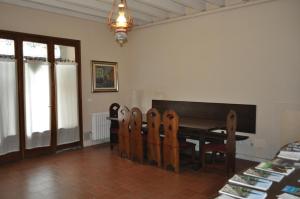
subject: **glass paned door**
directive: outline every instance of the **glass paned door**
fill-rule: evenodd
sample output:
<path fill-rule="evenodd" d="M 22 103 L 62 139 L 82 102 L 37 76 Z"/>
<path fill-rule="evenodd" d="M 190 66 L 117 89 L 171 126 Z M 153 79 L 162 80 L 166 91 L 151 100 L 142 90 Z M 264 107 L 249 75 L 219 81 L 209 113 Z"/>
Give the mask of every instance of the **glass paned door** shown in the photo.
<path fill-rule="evenodd" d="M 16 62 L 14 56 L 14 40 L 2 39 L 0 37 L 0 155 L 7 154 L 13 152 L 20 151 L 18 116 L 19 115 L 18 108 L 17 83 L 17 73 Z"/>
<path fill-rule="evenodd" d="M 75 61 L 75 48 L 66 46 L 59 45 L 55 45 L 55 56 L 56 62 L 55 66 L 56 92 L 57 116 L 57 145 L 62 145 L 76 142 L 80 140 L 79 120 L 78 113 L 78 96 L 77 73 L 77 64 Z"/>
<path fill-rule="evenodd" d="M 82 121 L 81 81 L 80 44 L 79 40 L 56 38 L 46 36 L 0 30 L 0 162 L 4 161 L 16 160 L 52 152 L 72 147 L 76 147 L 83 146 Z"/>
<path fill-rule="evenodd" d="M 24 73 L 25 107 L 25 124 L 26 128 L 25 147 L 27 149 L 31 149 L 39 147 L 45 147 L 50 146 L 51 142 L 51 109 L 50 86 L 50 65 L 47 61 L 47 44 L 23 41 L 23 45 L 24 65 Z"/>

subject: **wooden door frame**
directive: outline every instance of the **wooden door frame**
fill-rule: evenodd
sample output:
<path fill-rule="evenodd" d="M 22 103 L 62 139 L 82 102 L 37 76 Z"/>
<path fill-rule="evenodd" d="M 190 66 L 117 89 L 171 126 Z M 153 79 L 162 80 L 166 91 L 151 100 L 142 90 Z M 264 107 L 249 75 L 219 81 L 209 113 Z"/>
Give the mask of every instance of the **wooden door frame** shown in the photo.
<path fill-rule="evenodd" d="M 69 39 L 47 36 L 25 33 L 2 30 L 0 30 L 0 38 L 6 39 L 10 39 L 14 40 L 15 48 L 15 57 L 17 61 L 17 82 L 19 118 L 20 151 L 16 152 L 9 153 L 5 155 L 0 156 L 0 163 L 3 161 L 12 160 L 23 159 L 27 157 L 31 157 L 42 154 L 47 153 L 52 153 L 58 150 L 70 147 L 80 146 L 82 149 L 83 145 L 83 134 L 82 111 L 82 97 L 81 74 L 81 49 L 80 40 Z M 50 77 L 51 107 L 51 136 L 50 147 L 40 147 L 32 149 L 26 149 L 25 145 L 26 139 L 25 141 L 26 133 L 25 119 L 24 76 L 23 46 L 23 41 L 27 41 L 43 43 L 47 44 L 48 54 L 48 60 L 50 63 Z M 57 117 L 56 96 L 55 73 L 55 66 L 54 45 L 61 45 L 70 46 L 75 48 L 75 55 L 77 64 L 78 102 L 78 108 L 80 140 L 76 142 L 57 146 Z"/>
<path fill-rule="evenodd" d="M 75 60 L 77 64 L 77 82 L 78 102 L 78 117 L 80 136 L 80 140 L 76 142 L 66 144 L 58 145 L 57 144 L 57 137 L 53 138 L 53 143 L 55 143 L 55 150 L 59 150 L 67 148 L 79 146 L 83 149 L 83 133 L 82 112 L 82 96 L 81 75 L 81 46 L 80 41 L 76 40 L 63 40 L 59 39 L 61 40 L 56 40 L 52 43 L 54 48 L 54 45 L 61 45 L 65 46 L 74 47 L 75 49 Z M 54 99 L 55 107 L 54 105 L 55 111 L 53 112 L 57 113 L 56 99 L 56 95 Z M 55 63 L 54 54 L 53 56 L 54 61 L 50 64 L 53 64 L 53 69 L 55 70 Z M 56 119 L 54 128 L 56 132 L 57 130 L 57 124 Z M 53 134 L 55 134 L 55 136 L 57 136 L 57 132 Z M 54 72 L 53 74 L 55 74 L 55 71 Z"/>

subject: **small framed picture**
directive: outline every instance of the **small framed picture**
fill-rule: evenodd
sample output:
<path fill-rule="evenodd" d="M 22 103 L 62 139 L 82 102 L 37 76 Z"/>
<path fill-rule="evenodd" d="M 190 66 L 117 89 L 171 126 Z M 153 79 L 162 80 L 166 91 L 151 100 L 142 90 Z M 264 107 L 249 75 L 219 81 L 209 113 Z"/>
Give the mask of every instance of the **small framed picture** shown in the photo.
<path fill-rule="evenodd" d="M 117 92 L 118 90 L 118 79 L 117 62 L 113 62 L 99 61 L 92 60 L 91 62 L 92 70 L 92 92 Z"/>

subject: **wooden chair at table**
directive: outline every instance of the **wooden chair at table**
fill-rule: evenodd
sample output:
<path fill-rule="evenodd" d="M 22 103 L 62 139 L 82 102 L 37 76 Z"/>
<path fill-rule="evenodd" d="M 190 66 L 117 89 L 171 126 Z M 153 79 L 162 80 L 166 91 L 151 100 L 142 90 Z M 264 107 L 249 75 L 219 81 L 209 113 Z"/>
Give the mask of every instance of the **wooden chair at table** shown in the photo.
<path fill-rule="evenodd" d="M 118 134 L 119 144 L 118 142 L 119 153 L 121 157 L 131 158 L 130 157 L 131 152 L 130 149 L 130 132 L 129 128 L 130 120 L 130 113 L 129 109 L 125 106 L 121 106 L 118 111 L 119 130 Z"/>
<path fill-rule="evenodd" d="M 179 123 L 179 118 L 176 112 L 172 110 L 168 110 L 164 112 L 163 117 L 164 134 L 165 136 L 163 140 L 163 163 L 165 170 L 169 166 L 173 167 L 175 172 L 178 173 L 180 170 L 180 149 L 191 149 L 192 153 L 192 161 L 194 161 L 195 153 L 195 144 L 187 142 L 184 140 L 179 141 L 178 137 Z"/>
<path fill-rule="evenodd" d="M 235 162 L 236 144 L 235 135 L 237 124 L 237 116 L 235 111 L 231 110 L 230 110 L 227 116 L 226 126 L 226 130 L 227 138 L 226 144 L 222 143 L 218 144 L 213 143 L 201 145 L 201 152 L 202 166 L 205 167 L 205 153 L 208 152 L 217 152 L 225 154 L 226 162 L 225 160 L 225 165 L 227 173 L 228 176 L 230 173 L 235 171 Z"/>
<path fill-rule="evenodd" d="M 119 123 L 117 120 L 111 120 L 110 131 L 110 147 L 112 151 L 114 146 L 114 145 L 118 144 L 118 139 Z M 120 107 L 121 106 L 117 103 L 114 103 L 110 105 L 109 110 L 109 117 L 114 118 L 118 118 L 118 111 Z"/>
<path fill-rule="evenodd" d="M 143 163 L 144 150 L 143 145 L 142 125 L 142 113 L 139 108 L 134 107 L 134 108 L 131 109 L 130 123 L 130 127 L 131 133 L 130 131 L 131 149 L 131 157 L 129 157 L 133 160 L 135 160 L 141 163 Z"/>
<path fill-rule="evenodd" d="M 155 162 L 159 168 L 160 166 L 161 168 L 161 147 L 160 132 L 161 118 L 160 114 L 157 109 L 153 108 L 151 108 L 147 113 L 147 157 L 149 162 Z"/>

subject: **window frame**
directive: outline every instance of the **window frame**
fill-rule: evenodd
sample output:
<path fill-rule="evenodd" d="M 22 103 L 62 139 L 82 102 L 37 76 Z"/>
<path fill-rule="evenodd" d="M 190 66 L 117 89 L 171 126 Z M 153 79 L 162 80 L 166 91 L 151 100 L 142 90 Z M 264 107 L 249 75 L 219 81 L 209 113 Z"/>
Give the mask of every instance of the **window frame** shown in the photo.
<path fill-rule="evenodd" d="M 31 157 L 45 153 L 52 153 L 58 150 L 78 146 L 83 147 L 83 134 L 82 111 L 82 96 L 81 73 L 81 45 L 80 40 L 69 39 L 63 38 L 39 35 L 26 33 L 9 31 L 5 30 L 0 30 L 0 38 L 14 40 L 15 50 L 15 57 L 17 65 L 17 75 L 19 120 L 20 152 L 14 152 L 1 156 L 0 157 L 0 163 L 4 161 L 9 161 L 19 159 L 23 159 L 27 157 Z M 23 67 L 24 63 L 23 58 L 23 41 L 27 41 L 34 42 L 43 43 L 47 44 L 48 61 L 50 64 L 50 76 L 51 84 L 50 82 L 51 102 L 51 142 L 50 147 L 44 147 L 32 149 L 29 150 L 25 148 L 25 138 L 26 134 L 25 127 L 25 110 L 24 87 L 24 71 Z M 77 63 L 78 105 L 79 128 L 80 134 L 80 141 L 68 144 L 62 145 L 57 145 L 57 114 L 56 96 L 55 73 L 55 57 L 54 46 L 56 45 L 61 45 L 73 47 L 75 48 L 75 60 Z"/>

